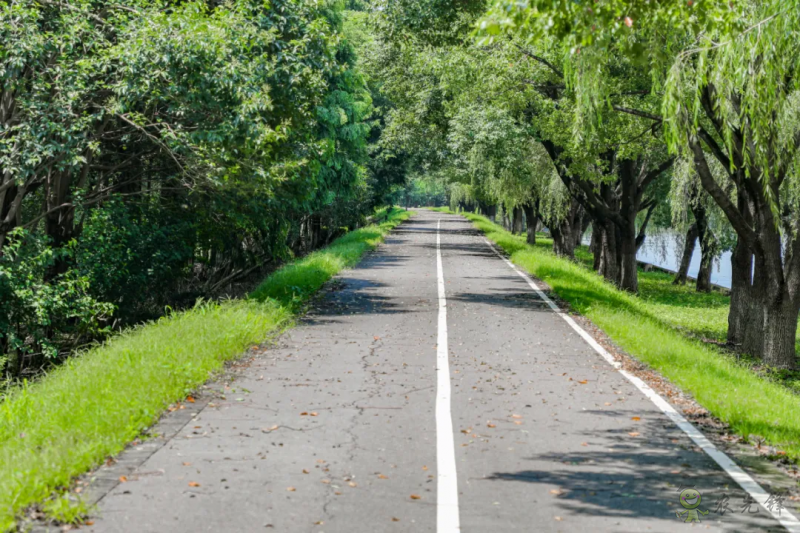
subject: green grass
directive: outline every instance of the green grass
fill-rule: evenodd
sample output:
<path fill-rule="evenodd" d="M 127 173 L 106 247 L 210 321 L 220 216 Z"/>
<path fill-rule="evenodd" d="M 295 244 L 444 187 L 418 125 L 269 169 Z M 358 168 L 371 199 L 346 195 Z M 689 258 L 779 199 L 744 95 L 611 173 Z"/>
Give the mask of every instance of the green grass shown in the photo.
<path fill-rule="evenodd" d="M 782 384 L 755 374 L 745 363 L 737 361 L 734 356 L 698 339 L 703 336 L 723 339 L 729 298 L 721 293 L 698 294 L 689 287 L 671 286 L 671 276 L 662 273 L 640 272 L 640 296 L 624 293 L 605 281 L 584 264 L 588 253 L 585 249 L 579 252 L 577 263 L 553 255 L 551 241 L 541 238 L 535 246 L 527 245 L 523 237 L 513 235 L 481 216 L 465 213 L 478 229 L 510 255 L 512 262 L 549 284 L 558 298 L 569 303 L 572 309 L 589 318 L 627 352 L 655 369 L 689 393 L 715 416 L 728 424 L 734 432 L 747 438 L 754 435 L 785 452 L 796 463 L 800 458 L 800 398 Z"/>
<path fill-rule="evenodd" d="M 21 511 L 33 504 L 44 501 L 42 508 L 54 518 L 70 522 L 79 521 L 85 511 L 77 500 L 64 494 L 75 477 L 89 470 L 120 451 L 154 422 L 170 404 L 179 401 L 222 368 L 225 362 L 239 357 L 248 347 L 262 342 L 292 323 L 292 315 L 306 299 L 334 274 L 355 264 L 364 252 L 376 246 L 391 229 L 411 215 L 405 211 L 391 210 L 380 214 L 384 222 L 348 233 L 326 248 L 285 266 L 273 273 L 247 300 L 199 304 L 191 310 L 171 314 L 157 321 L 133 328 L 70 360 L 37 382 L 13 388 L 0 403 L 0 531 L 14 531 Z"/>

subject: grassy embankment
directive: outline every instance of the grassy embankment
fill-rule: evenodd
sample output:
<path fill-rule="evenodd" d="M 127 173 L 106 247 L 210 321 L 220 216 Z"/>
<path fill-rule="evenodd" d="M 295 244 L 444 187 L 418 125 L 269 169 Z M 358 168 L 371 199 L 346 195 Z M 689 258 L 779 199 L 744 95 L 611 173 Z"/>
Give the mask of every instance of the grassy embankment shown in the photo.
<path fill-rule="evenodd" d="M 579 251 L 577 264 L 552 254 L 552 240 L 539 238 L 535 246 L 527 245 L 523 236 L 515 236 L 482 216 L 464 213 L 488 238 L 502 248 L 516 265 L 549 284 L 555 294 L 575 311 L 589 318 L 624 350 L 655 369 L 695 397 L 700 404 L 744 437 L 755 435 L 782 451 L 796 463 L 800 458 L 800 397 L 788 388 L 798 388 L 791 379 L 769 379 L 754 372 L 752 362 L 741 360 L 705 340 L 724 340 L 729 300 L 726 295 L 716 292 L 705 294 L 695 292 L 692 286 L 674 286 L 670 274 L 640 271 L 640 296 L 632 295 L 616 289 L 591 270 L 591 254 L 584 248 Z"/>
<path fill-rule="evenodd" d="M 0 531 L 14 530 L 20 512 L 34 503 L 43 502 L 42 508 L 53 517 L 65 521 L 79 521 L 85 510 L 75 496 L 65 493 L 74 477 L 89 470 L 120 451 L 156 420 L 170 404 L 184 399 L 192 390 L 206 381 L 228 361 L 239 357 L 248 347 L 261 342 L 292 324 L 293 313 L 332 276 L 343 269 L 354 266 L 366 251 L 375 247 L 391 229 L 410 216 L 406 211 L 394 210 L 379 212 L 375 219 L 384 221 L 349 233 L 325 248 L 284 266 L 266 279 L 247 300 L 200 304 L 191 310 L 171 314 L 157 321 L 133 328 L 72 359 L 35 383 L 27 383 L 12 390 L 0 404 Z"/>

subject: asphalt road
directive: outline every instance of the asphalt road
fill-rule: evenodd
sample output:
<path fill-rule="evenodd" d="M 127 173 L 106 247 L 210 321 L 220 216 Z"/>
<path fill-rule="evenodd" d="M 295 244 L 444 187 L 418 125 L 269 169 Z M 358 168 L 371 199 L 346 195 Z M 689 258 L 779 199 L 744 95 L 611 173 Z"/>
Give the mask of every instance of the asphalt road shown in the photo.
<path fill-rule="evenodd" d="M 707 530 L 742 531 L 782 530 L 763 508 L 744 505 L 745 493 L 656 406 L 603 359 L 512 270 L 462 217 L 423 211 L 399 227 L 376 252 L 367 255 L 358 267 L 340 275 L 306 318 L 242 370 L 242 376 L 192 420 L 100 501 L 90 532 L 409 532 L 602 531 L 619 532 Z M 680 492 L 691 485 L 702 495 L 698 525 L 678 519 Z M 443 338 L 437 268 L 437 234 L 446 307 Z"/>

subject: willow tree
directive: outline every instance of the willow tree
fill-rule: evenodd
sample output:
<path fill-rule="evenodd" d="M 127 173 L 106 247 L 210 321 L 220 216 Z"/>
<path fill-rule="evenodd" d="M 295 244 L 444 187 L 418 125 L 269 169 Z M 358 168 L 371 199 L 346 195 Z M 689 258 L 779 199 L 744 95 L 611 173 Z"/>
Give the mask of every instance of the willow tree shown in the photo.
<path fill-rule="evenodd" d="M 578 90 L 582 107 L 596 111 L 610 106 L 620 108 L 613 101 L 615 89 L 602 74 L 614 54 L 622 53 L 636 59 L 656 83 L 653 92 L 662 98 L 661 114 L 671 152 L 690 154 L 703 188 L 713 199 L 738 235 L 732 262 L 733 278 L 728 340 L 776 367 L 795 367 L 795 341 L 800 300 L 800 248 L 797 159 L 800 136 L 798 70 L 800 66 L 800 7 L 796 1 L 763 1 L 666 3 L 616 0 L 588 5 L 578 3 L 537 0 L 524 4 L 498 3 L 483 26 L 488 33 L 508 30 L 531 38 L 547 34 L 560 40 L 569 69 L 570 81 Z M 713 157 L 727 170 L 721 181 L 715 178 L 708 163 Z"/>

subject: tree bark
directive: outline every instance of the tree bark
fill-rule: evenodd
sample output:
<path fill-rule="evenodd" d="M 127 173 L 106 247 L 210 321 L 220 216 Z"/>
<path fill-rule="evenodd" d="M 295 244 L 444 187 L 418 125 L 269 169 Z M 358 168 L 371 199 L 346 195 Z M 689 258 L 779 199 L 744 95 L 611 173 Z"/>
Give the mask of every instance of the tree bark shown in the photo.
<path fill-rule="evenodd" d="M 526 217 L 527 229 L 526 242 L 531 245 L 536 245 L 536 228 L 538 224 L 538 216 L 536 212 L 537 211 L 535 205 L 531 202 L 523 205 L 523 209 Z"/>
<path fill-rule="evenodd" d="M 513 222 L 512 233 L 516 235 L 522 234 L 523 230 L 523 211 L 521 207 L 518 206 L 513 208 L 512 214 L 513 218 Z"/>
<path fill-rule="evenodd" d="M 713 261 L 716 255 L 713 250 L 711 245 L 707 244 L 704 247 L 701 240 L 701 261 L 696 283 L 696 290 L 699 292 L 710 292 L 712 288 L 711 281 L 711 276 L 713 264 Z"/>
<path fill-rule="evenodd" d="M 763 319 L 763 361 L 768 365 L 773 367 L 790 369 L 795 367 L 795 345 L 798 317 L 798 306 L 786 295 L 777 302 L 769 302 L 764 306 Z"/>
<path fill-rule="evenodd" d="M 689 228 L 686 234 L 684 248 L 677 274 L 672 284 L 681 285 L 686 283 L 688 276 L 688 271 L 693 254 L 695 249 L 698 236 L 697 225 L 693 223 Z"/>
<path fill-rule="evenodd" d="M 728 320 L 727 340 L 729 344 L 740 346 L 743 344 L 748 320 L 747 314 L 750 308 L 749 296 L 752 280 L 752 254 L 740 238 L 734 248 L 731 257 L 732 280 L 731 287 L 731 299 Z"/>

